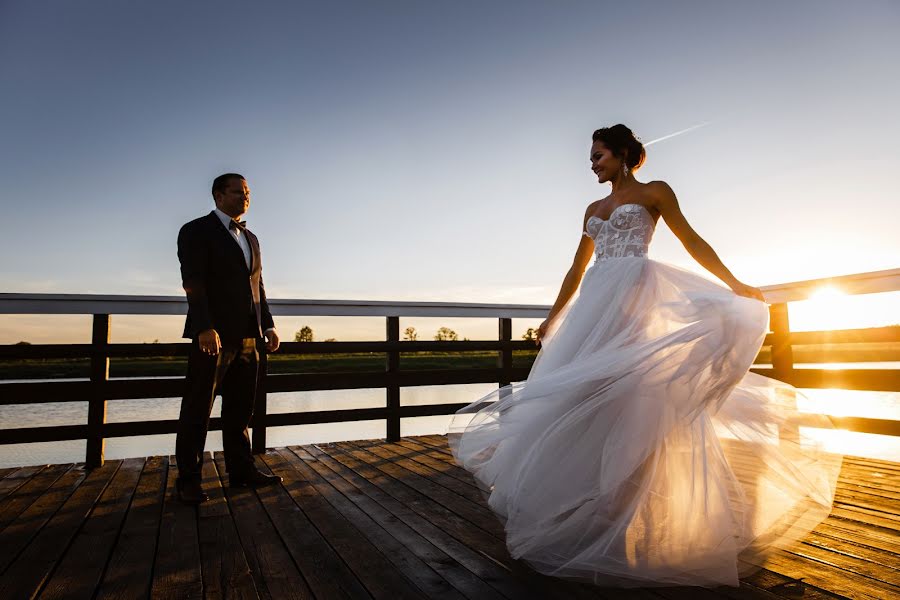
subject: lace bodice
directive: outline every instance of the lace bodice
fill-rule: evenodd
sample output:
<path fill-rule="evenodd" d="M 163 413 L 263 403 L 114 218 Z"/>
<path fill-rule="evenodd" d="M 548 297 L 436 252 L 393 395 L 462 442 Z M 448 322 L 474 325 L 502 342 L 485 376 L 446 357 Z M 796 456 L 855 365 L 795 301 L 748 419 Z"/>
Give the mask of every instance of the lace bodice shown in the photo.
<path fill-rule="evenodd" d="M 639 204 L 630 203 L 618 206 L 611 214 L 609 219 L 605 220 L 595 216 L 591 216 L 586 223 L 586 230 L 582 233 L 594 241 L 596 261 L 601 262 L 614 258 L 631 257 L 646 257 L 648 249 L 655 227 L 655 222 L 647 209 Z"/>

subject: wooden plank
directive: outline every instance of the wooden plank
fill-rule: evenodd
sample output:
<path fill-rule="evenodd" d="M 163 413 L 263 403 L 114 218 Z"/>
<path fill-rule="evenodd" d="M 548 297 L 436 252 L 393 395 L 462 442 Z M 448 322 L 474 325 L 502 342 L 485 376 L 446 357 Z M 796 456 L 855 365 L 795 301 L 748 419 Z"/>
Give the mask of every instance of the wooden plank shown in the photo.
<path fill-rule="evenodd" d="M 900 582 L 900 572 L 882 564 L 869 561 L 865 558 L 849 553 L 850 548 L 846 546 L 844 551 L 840 551 L 805 542 L 791 547 L 787 552 L 799 557 L 834 567 L 835 572 L 846 572 L 857 575 L 861 579 L 866 577 L 890 585 Z M 900 597 L 900 587 L 895 585 L 895 597 Z"/>
<path fill-rule="evenodd" d="M 386 527 L 374 519 L 374 515 L 362 510 L 346 496 L 354 488 L 345 483 L 336 488 L 331 482 L 340 479 L 319 463 L 316 458 L 300 447 L 295 447 L 292 452 L 298 457 L 290 462 L 294 467 L 316 490 L 326 501 L 370 541 L 393 564 L 393 568 L 407 578 L 429 598 L 442 598 L 460 600 L 466 598 L 457 590 L 430 565 L 437 561 L 428 562 L 414 552 L 396 537 L 399 526 L 395 523 L 388 523 Z M 425 542 L 433 554 L 433 547 Z M 429 558 L 427 552 L 425 558 Z"/>
<path fill-rule="evenodd" d="M 312 455 L 412 529 L 507 598 L 526 598 L 530 589 L 512 573 L 511 567 L 502 561 L 509 561 L 508 556 L 499 560 L 483 552 L 485 546 L 478 543 L 483 540 L 494 540 L 486 534 L 474 534 L 467 523 L 452 513 L 432 515 L 428 513 L 428 501 L 392 478 L 372 468 L 330 444 L 318 444 L 304 447 Z M 447 527 L 452 522 L 455 527 Z"/>
<path fill-rule="evenodd" d="M 847 467 L 865 471 L 878 473 L 883 477 L 896 482 L 900 481 L 900 463 L 893 463 L 871 459 L 866 459 L 855 457 L 845 457 L 844 462 Z"/>
<path fill-rule="evenodd" d="M 109 366 L 110 362 L 107 352 L 110 334 L 110 314 L 94 314 L 92 330 L 92 349 L 90 363 L 91 392 L 88 407 L 85 464 L 89 469 L 101 466 L 105 459 L 105 439 L 103 435 L 103 426 L 106 422 L 107 408 L 106 397 L 104 393 L 105 385 L 109 378 Z"/>
<path fill-rule="evenodd" d="M 400 337 L 398 316 L 387 316 L 385 320 L 386 324 L 386 339 L 388 343 L 393 343 L 397 348 L 388 352 L 386 356 L 385 372 L 392 375 L 386 383 L 386 406 L 388 414 L 386 422 L 386 438 L 392 441 L 400 438 L 400 388 L 396 375 L 400 369 L 400 360 L 399 343 Z"/>
<path fill-rule="evenodd" d="M 828 518 L 817 526 L 814 533 L 828 536 L 879 550 L 892 555 L 900 555 L 900 534 L 877 528 L 865 528 L 856 526 L 851 522 Z"/>
<path fill-rule="evenodd" d="M 216 466 L 235 525 L 260 598 L 278 599 L 285 598 L 310 599 L 314 597 L 297 568 L 263 507 L 257 494 L 252 488 L 234 489 L 225 487 L 226 483 L 222 478 L 226 471 L 223 452 L 216 452 L 215 457 Z M 270 490 L 260 490 L 260 494 L 267 494 Z"/>
<path fill-rule="evenodd" d="M 860 482 L 863 478 L 854 476 L 850 472 L 845 474 L 853 476 L 852 483 L 844 484 L 846 477 L 843 478 L 839 477 L 835 492 L 842 494 L 847 497 L 883 505 L 896 507 L 900 492 L 891 492 L 886 490 L 868 487 L 855 482 Z M 898 508 L 893 508 L 885 512 L 898 513 Z"/>
<path fill-rule="evenodd" d="M 880 511 L 874 511 L 859 507 L 836 503 L 832 507 L 831 516 L 833 516 L 864 523 L 870 525 L 875 525 L 890 530 L 897 531 L 897 523 L 896 519 L 884 517 Z"/>
<path fill-rule="evenodd" d="M 415 452 L 393 444 L 387 443 L 374 446 L 356 446 L 367 450 L 393 463 L 401 466 L 436 483 L 458 495 L 472 502 L 480 508 L 485 509 L 485 498 L 479 490 L 452 477 L 445 475 L 442 471 L 442 465 L 436 465 L 437 468 L 412 459 L 411 455 L 415 455 Z M 493 514 L 487 509 L 489 514 Z"/>
<path fill-rule="evenodd" d="M 55 441 L 77 440 L 86 438 L 88 427 L 84 424 L 78 425 L 69 425 L 47 426 L 3 429 L 3 435 L 0 439 L 0 445 L 7 444 L 29 443 Z"/>
<path fill-rule="evenodd" d="M 277 451 L 270 450 L 261 457 L 264 462 L 263 468 L 284 477 L 283 485 L 268 488 L 260 496 L 264 507 L 297 566 L 317 599 L 327 599 L 348 598 L 362 600 L 370 600 L 371 596 L 353 573 L 309 519 L 304 511 L 292 499 L 287 490 L 298 486 L 298 475 Z"/>
<path fill-rule="evenodd" d="M 439 449 L 448 450 L 448 441 L 446 435 L 442 435 L 432 434 L 433 435 L 417 436 L 416 441 L 427 443 Z"/>
<path fill-rule="evenodd" d="M 0 383 L 0 405 L 25 404 L 31 404 L 55 402 L 89 401 L 91 389 L 91 381 L 40 381 L 33 382 Z"/>
<path fill-rule="evenodd" d="M 202 469 L 203 486 L 210 499 L 197 507 L 203 591 L 205 598 L 220 599 L 224 598 L 257 599 L 259 596 L 233 520 L 228 507 L 215 463 L 207 452 Z"/>
<path fill-rule="evenodd" d="M 900 474 L 894 474 L 883 470 L 853 465 L 855 466 L 845 466 L 841 471 L 840 476 L 854 480 L 860 485 L 865 486 L 879 486 L 886 489 L 900 489 Z"/>
<path fill-rule="evenodd" d="M 0 502 L 10 494 L 24 485 L 34 476 L 44 469 L 48 465 L 37 465 L 12 469 L 0 482 Z"/>
<path fill-rule="evenodd" d="M 886 327 L 822 331 L 790 332 L 790 340 L 792 345 L 807 345 L 861 343 L 891 343 L 900 341 L 900 327 L 893 326 Z"/>
<path fill-rule="evenodd" d="M 133 598 L 147 598 L 150 593 L 154 560 L 165 493 L 168 459 L 156 456 L 146 460 L 120 535 L 111 552 L 111 556 L 96 596 L 97 600 L 129 600 Z"/>
<path fill-rule="evenodd" d="M 723 587 L 712 589 L 693 586 L 679 586 L 677 587 L 660 587 L 646 588 L 646 593 L 654 595 L 656 599 L 677 600 L 719 600 L 736 596 L 742 600 L 765 598 L 769 600 L 777 597 L 769 593 L 751 588 L 737 588 Z M 617 600 L 617 588 L 608 588 L 606 597 Z M 726 590 L 732 590 L 731 595 Z"/>
<path fill-rule="evenodd" d="M 151 598 L 158 600 L 193 598 L 203 598 L 203 591 L 196 507 L 184 504 L 177 499 L 176 482 L 178 471 L 175 457 L 171 455 L 168 459 L 168 470 L 166 482 L 166 491 L 160 520 L 158 541 L 156 547 L 151 592 Z"/>
<path fill-rule="evenodd" d="M 58 562 L 63 556 L 71 541 L 114 475 L 120 465 L 120 461 L 108 461 L 104 466 L 92 471 L 69 497 L 62 506 L 0 578 L 0 598 L 31 598 L 38 593 Z"/>
<path fill-rule="evenodd" d="M 297 467 L 298 457 L 287 449 L 280 449 L 276 451 L 285 462 L 279 474 L 284 474 L 284 466 L 290 465 L 290 469 L 294 471 L 293 480 L 289 486 L 285 486 L 293 499 L 325 537 L 330 544 L 353 571 L 374 598 L 393 599 L 421 597 L 421 592 L 403 576 L 395 570 L 379 549 L 367 541 L 364 535 L 322 498 L 318 491 Z"/>
<path fill-rule="evenodd" d="M 359 474 L 348 466 L 332 457 L 332 453 L 343 454 L 333 448 L 324 448 L 320 445 L 303 446 L 302 450 L 315 457 L 319 465 L 323 465 L 336 474 L 373 502 L 374 507 L 367 503 L 367 513 L 383 517 L 387 523 L 395 523 L 394 535 L 405 535 L 402 525 L 431 544 L 439 551 L 466 569 L 476 577 L 475 581 L 463 573 L 457 576 L 463 580 L 457 588 L 466 592 L 469 597 L 481 597 L 476 594 L 484 592 L 483 598 L 491 598 L 499 594 L 511 598 L 523 597 L 527 590 L 502 566 L 466 546 L 383 490 L 370 479 Z M 378 475 L 373 469 L 370 477 L 389 479 L 386 475 Z M 470 586 L 477 593 L 469 595 Z M 458 581 L 457 577 L 449 576 L 454 583 Z M 446 567 L 452 567 L 454 563 L 448 562 Z"/>
<path fill-rule="evenodd" d="M 505 541 L 505 533 L 502 524 L 496 516 L 487 508 L 468 500 L 420 475 L 414 471 L 380 457 L 372 452 L 372 447 L 364 450 L 347 442 L 339 442 L 334 445 L 349 452 L 356 458 L 362 460 L 435 501 L 465 519 L 473 525 L 492 535 L 499 540 Z"/>
<path fill-rule="evenodd" d="M 881 484 L 875 483 L 856 477 L 850 477 L 848 472 L 838 477 L 838 488 L 844 489 L 852 492 L 854 491 L 863 492 L 875 496 L 892 500 L 900 501 L 900 486 L 894 486 L 887 484 Z"/>
<path fill-rule="evenodd" d="M 880 549 L 874 548 L 867 543 L 868 540 L 858 538 L 854 540 L 852 535 L 842 535 L 838 537 L 817 530 L 810 533 L 803 539 L 803 543 L 849 556 L 855 557 L 896 571 L 900 571 L 900 557 L 897 553 L 885 551 Z M 892 577 L 884 580 L 889 581 L 893 579 L 900 581 L 900 572 L 895 573 Z"/>
<path fill-rule="evenodd" d="M 850 532 L 868 538 L 870 546 L 889 550 L 891 546 L 900 543 L 900 538 L 896 529 L 882 527 L 860 521 L 843 518 L 831 514 L 816 530 L 825 531 L 824 527 L 831 527 L 837 532 Z"/>
<path fill-rule="evenodd" d="M 395 536 L 414 549 L 423 544 L 435 569 L 443 574 L 448 581 L 456 582 L 462 572 L 462 585 L 455 586 L 468 597 L 493 597 L 497 595 L 472 573 L 439 549 L 439 542 L 427 543 L 424 533 L 417 532 L 373 500 L 379 495 L 384 505 L 391 504 L 392 499 L 339 463 L 333 460 L 319 448 L 315 446 L 306 446 L 302 448 L 294 448 L 294 452 L 305 458 L 312 459 L 310 466 L 318 470 L 330 481 L 354 501 L 362 504 L 367 515 L 380 514 Z M 548 580 L 557 584 L 571 597 L 580 598 L 584 597 L 595 598 L 594 592 L 589 592 L 579 584 L 553 579 Z M 349 482 L 356 476 L 359 490 Z M 414 520 L 419 517 L 406 510 L 407 516 Z M 367 493 L 360 493 L 365 485 L 370 489 Z M 444 573 L 448 566 L 453 566 L 451 571 Z M 433 551 L 438 553 L 437 557 L 432 556 Z M 367 494 L 371 495 L 372 501 Z"/>
<path fill-rule="evenodd" d="M 435 448 L 413 442 L 403 439 L 397 444 L 417 453 L 408 457 L 417 461 L 456 479 L 477 489 L 482 489 L 474 478 L 471 473 L 457 465 L 456 461 L 450 455 L 439 451 Z"/>
<path fill-rule="evenodd" d="M 832 593 L 853 598 L 859 598 L 867 600 L 882 600 L 898 596 L 900 589 L 892 585 L 845 571 L 823 563 L 783 551 L 778 549 L 766 559 L 765 567 L 793 578 L 800 579 Z"/>
<path fill-rule="evenodd" d="M 371 483 L 377 486 L 396 500 L 426 519 L 439 529 L 449 534 L 467 546 L 475 549 L 520 579 L 518 583 L 530 586 L 534 590 L 540 590 L 547 598 L 571 598 L 572 594 L 560 592 L 555 580 L 537 574 L 519 561 L 515 561 L 509 556 L 505 542 L 477 527 L 467 520 L 408 485 L 405 480 L 400 480 L 390 476 L 384 470 L 371 465 L 385 462 L 364 451 L 351 446 L 342 448 L 340 444 L 319 444 L 315 446 L 328 453 L 330 457 L 343 464 Z"/>
<path fill-rule="evenodd" d="M 318 476 L 326 481 L 357 506 L 360 511 L 378 524 L 418 557 L 426 563 L 466 597 L 486 598 L 503 598 L 500 594 L 494 591 L 480 579 L 445 552 L 361 490 L 342 475 L 346 475 L 347 469 L 329 457 L 315 446 L 302 446 L 292 450 L 316 472 Z M 373 495 L 377 495 L 376 489 Z"/>
<path fill-rule="evenodd" d="M 8 526 L 0 534 L 0 573 L 4 573 L 7 568 L 19 555 L 81 483 L 86 476 L 86 472 L 83 468 L 76 466 L 71 469 L 60 478 Z"/>
<path fill-rule="evenodd" d="M 12 522 L 33 503 L 38 500 L 45 491 L 50 488 L 55 481 L 72 468 L 72 464 L 52 465 L 32 477 L 28 481 L 6 497 L 0 504 L 0 532 Z"/>
<path fill-rule="evenodd" d="M 894 520 L 898 522 L 898 528 L 900 528 L 900 515 L 896 514 L 897 500 L 882 498 L 868 494 L 857 492 L 851 492 L 844 489 L 838 488 L 835 494 L 834 501 L 834 506 L 842 506 L 866 509 L 886 518 Z"/>
<path fill-rule="evenodd" d="M 767 569 L 762 568 L 742 578 L 743 582 L 781 598 L 811 600 L 835 600 L 835 595 L 821 588 L 814 586 L 800 578 L 795 578 Z"/>
<path fill-rule="evenodd" d="M 752 369 L 753 372 L 778 379 L 799 388 L 837 388 L 851 390 L 886 391 L 894 391 L 900 388 L 900 369 L 794 369 L 781 376 L 773 369 Z"/>
<path fill-rule="evenodd" d="M 42 600 L 83 598 L 89 600 L 93 597 L 101 579 L 111 551 L 117 538 L 139 479 L 144 463 L 143 457 L 124 460 L 62 558 L 40 594 Z"/>

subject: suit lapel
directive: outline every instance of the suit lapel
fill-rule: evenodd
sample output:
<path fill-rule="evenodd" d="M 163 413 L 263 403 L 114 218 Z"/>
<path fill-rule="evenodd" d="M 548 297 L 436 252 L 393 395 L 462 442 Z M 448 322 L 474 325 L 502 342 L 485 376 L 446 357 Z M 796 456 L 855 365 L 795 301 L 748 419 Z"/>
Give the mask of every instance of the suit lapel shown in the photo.
<path fill-rule="evenodd" d="M 209 214 L 210 225 L 215 232 L 215 238 L 219 240 L 219 244 L 224 247 L 224 252 L 231 255 L 233 259 L 237 259 L 242 268 L 247 269 L 246 261 L 242 249 L 237 241 L 225 227 L 214 211 Z"/>
<path fill-rule="evenodd" d="M 260 250 L 256 236 L 245 229 L 245 234 L 250 245 L 251 251 L 251 260 L 250 273 L 252 274 L 259 264 Z"/>

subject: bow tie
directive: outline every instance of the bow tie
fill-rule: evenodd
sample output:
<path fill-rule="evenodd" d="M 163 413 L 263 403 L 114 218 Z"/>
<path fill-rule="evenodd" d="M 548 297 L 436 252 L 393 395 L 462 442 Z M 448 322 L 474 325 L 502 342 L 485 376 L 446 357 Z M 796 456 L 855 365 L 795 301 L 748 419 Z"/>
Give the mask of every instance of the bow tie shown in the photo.
<path fill-rule="evenodd" d="M 243 232 L 246 228 L 246 221 L 237 221 L 231 220 L 229 223 L 229 230 L 239 229 Z"/>

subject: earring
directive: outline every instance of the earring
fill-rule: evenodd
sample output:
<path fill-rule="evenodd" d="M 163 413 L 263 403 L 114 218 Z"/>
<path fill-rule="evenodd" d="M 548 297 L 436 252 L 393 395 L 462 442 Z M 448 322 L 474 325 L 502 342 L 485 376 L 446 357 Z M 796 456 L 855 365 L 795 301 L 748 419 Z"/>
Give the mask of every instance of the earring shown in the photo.
<path fill-rule="evenodd" d="M 625 177 L 628 177 L 629 173 L 629 169 L 627 163 L 623 161 L 622 165 L 623 167 L 623 172 Z"/>

